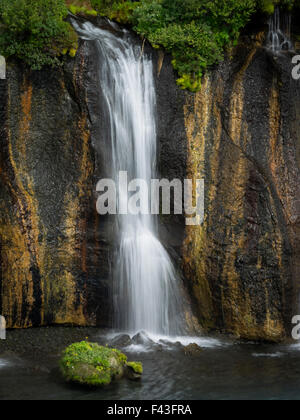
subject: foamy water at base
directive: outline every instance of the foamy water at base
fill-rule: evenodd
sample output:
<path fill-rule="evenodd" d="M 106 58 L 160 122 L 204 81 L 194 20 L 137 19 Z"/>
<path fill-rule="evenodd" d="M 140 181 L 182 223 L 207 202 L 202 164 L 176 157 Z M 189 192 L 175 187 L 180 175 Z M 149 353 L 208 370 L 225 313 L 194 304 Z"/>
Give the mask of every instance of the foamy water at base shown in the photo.
<path fill-rule="evenodd" d="M 300 342 L 294 342 L 296 343 L 289 346 L 289 347 L 291 350 L 300 351 Z"/>
<path fill-rule="evenodd" d="M 112 333 L 107 335 L 107 339 L 114 342 L 120 337 L 129 336 L 131 343 L 123 345 L 124 351 L 132 353 L 151 352 L 155 351 L 159 348 L 170 351 L 193 344 L 197 344 L 200 348 L 209 349 L 227 347 L 233 344 L 222 340 L 210 337 L 194 336 L 172 336 L 156 335 L 144 332 L 141 332 L 136 334 L 128 333 Z"/>
<path fill-rule="evenodd" d="M 11 363 L 8 361 L 4 359 L 0 359 L 0 369 L 1 369 L 10 365 Z"/>
<path fill-rule="evenodd" d="M 285 355 L 283 354 L 285 353 L 279 352 L 275 352 L 277 353 L 253 353 L 253 357 L 262 358 L 279 358 Z"/>

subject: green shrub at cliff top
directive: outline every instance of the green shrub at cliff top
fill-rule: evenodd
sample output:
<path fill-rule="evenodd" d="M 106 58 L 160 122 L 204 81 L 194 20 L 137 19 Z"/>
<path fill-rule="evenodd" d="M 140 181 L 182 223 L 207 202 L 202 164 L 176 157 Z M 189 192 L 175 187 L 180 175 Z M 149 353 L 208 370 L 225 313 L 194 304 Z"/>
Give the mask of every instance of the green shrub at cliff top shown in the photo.
<path fill-rule="evenodd" d="M 295 7 L 299 7 L 300 5 L 300 1 L 298 0 L 257 0 L 258 5 L 258 9 L 265 13 L 270 15 L 274 13 L 276 5 L 277 6 L 279 6 L 283 8 L 288 10 L 292 10 L 294 6 Z"/>
<path fill-rule="evenodd" d="M 176 0 L 141 0 L 137 2 L 117 0 L 91 0 L 93 6 L 98 10 L 100 14 L 123 23 L 131 24 L 136 32 L 144 38 L 148 39 L 154 47 L 162 47 L 173 55 L 173 64 L 179 75 L 178 83 L 183 89 L 187 88 L 192 91 L 196 91 L 200 89 L 202 76 L 207 69 L 222 59 L 225 48 L 237 42 L 240 32 L 257 10 L 271 15 L 277 5 L 290 9 L 299 4 L 299 0 Z"/>
<path fill-rule="evenodd" d="M 91 0 L 92 7 L 96 9 L 101 16 L 109 17 L 108 18 L 122 24 L 126 24 L 131 23 L 133 14 L 135 10 L 139 6 L 141 2 L 137 2 L 122 0 Z"/>
<path fill-rule="evenodd" d="M 89 0 L 66 0 L 66 2 L 68 9 L 72 14 L 76 15 L 80 15 L 84 17 L 87 16 L 87 17 L 92 16 L 96 17 L 98 14 L 96 10 L 92 8 L 91 4 Z"/>
<path fill-rule="evenodd" d="M 59 65 L 59 56 L 63 50 L 67 51 L 76 49 L 77 43 L 77 37 L 71 26 L 64 20 L 68 13 L 68 11 L 64 0 L 0 0 L 0 53 L 6 57 L 14 56 L 21 59 L 25 62 L 33 69 L 40 69 L 45 65 Z"/>
<path fill-rule="evenodd" d="M 202 76 L 206 69 L 222 59 L 224 49 L 229 43 L 237 40 L 240 32 L 255 11 L 256 0 L 213 0 L 143 0 L 134 12 L 133 17 L 134 29 L 141 35 L 146 38 L 155 46 L 162 46 L 174 56 L 173 64 L 179 75 L 178 83 L 181 87 L 196 91 L 200 88 Z"/>

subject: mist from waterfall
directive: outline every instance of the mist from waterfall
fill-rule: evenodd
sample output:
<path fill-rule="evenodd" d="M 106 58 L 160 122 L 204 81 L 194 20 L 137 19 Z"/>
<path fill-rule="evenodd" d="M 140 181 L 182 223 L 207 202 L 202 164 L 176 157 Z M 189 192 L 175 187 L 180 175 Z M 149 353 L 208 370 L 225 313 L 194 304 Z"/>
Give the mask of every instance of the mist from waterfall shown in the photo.
<path fill-rule="evenodd" d="M 293 45 L 291 41 L 291 18 L 292 18 L 290 13 L 285 13 L 283 16 L 280 12 L 280 8 L 276 6 L 275 12 L 272 16 L 269 21 L 268 44 L 268 48 L 270 48 L 275 55 L 283 51 L 288 51 L 292 49 Z"/>
<path fill-rule="evenodd" d="M 128 181 L 134 179 L 143 179 L 149 186 L 152 178 L 157 178 L 156 169 L 157 165 L 156 98 L 152 59 L 144 53 L 142 46 L 133 41 L 129 32 L 109 22 L 110 28 L 101 29 L 87 22 L 82 24 L 73 23 L 82 38 L 96 41 L 98 51 L 100 84 L 108 118 L 108 128 L 106 133 L 101 133 L 107 144 L 111 144 L 112 162 L 112 178 L 118 182 L 119 171 L 128 171 Z M 116 215 L 118 230 L 118 248 L 114 274 L 114 299 L 116 327 L 120 330 L 135 333 L 141 331 L 157 335 L 178 335 L 182 332 L 180 318 L 181 309 L 176 271 L 168 254 L 158 238 L 157 231 L 157 216 L 137 214 L 139 215 Z M 119 201 L 127 198 L 127 188 L 119 192 Z"/>

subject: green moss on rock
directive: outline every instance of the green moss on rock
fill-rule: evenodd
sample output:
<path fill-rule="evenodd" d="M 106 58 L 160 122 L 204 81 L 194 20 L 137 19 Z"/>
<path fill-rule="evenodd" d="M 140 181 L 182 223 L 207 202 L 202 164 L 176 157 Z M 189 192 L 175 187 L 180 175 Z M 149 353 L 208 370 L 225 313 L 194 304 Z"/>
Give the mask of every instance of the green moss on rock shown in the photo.
<path fill-rule="evenodd" d="M 128 362 L 127 365 L 128 367 L 133 369 L 133 371 L 137 374 L 142 375 L 143 371 L 143 368 L 142 363 L 138 362 Z"/>
<path fill-rule="evenodd" d="M 141 363 L 131 362 L 127 363 L 127 357 L 117 349 L 113 349 L 84 341 L 79 343 L 75 343 L 70 346 L 64 351 L 60 364 L 61 371 L 64 377 L 67 381 L 90 386 L 98 386 L 107 385 L 116 379 L 120 379 L 124 376 L 132 376 L 129 371 L 133 370 L 136 375 L 135 379 L 142 374 L 143 369 Z"/>
<path fill-rule="evenodd" d="M 75 15 L 90 16 L 98 16 L 98 12 L 92 8 L 89 8 L 84 5 L 82 5 L 70 4 L 68 7 L 70 12 Z"/>

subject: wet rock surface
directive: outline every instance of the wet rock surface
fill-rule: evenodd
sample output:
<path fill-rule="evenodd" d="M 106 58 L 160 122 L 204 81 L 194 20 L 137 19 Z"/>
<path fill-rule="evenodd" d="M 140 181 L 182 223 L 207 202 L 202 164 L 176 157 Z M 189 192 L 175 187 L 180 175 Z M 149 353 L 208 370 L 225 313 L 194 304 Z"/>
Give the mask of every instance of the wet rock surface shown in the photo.
<path fill-rule="evenodd" d="M 181 253 L 184 282 L 188 288 L 201 324 L 207 330 L 216 329 L 248 339 L 274 341 L 280 341 L 290 336 L 292 314 L 297 312 L 299 289 L 299 230 L 300 226 L 299 187 L 300 183 L 299 156 L 300 133 L 299 128 L 300 86 L 292 77 L 292 54 L 288 53 L 275 57 L 265 47 L 265 28 L 252 27 L 252 32 L 241 38 L 239 45 L 224 62 L 204 78 L 201 91 L 194 95 L 175 88 L 175 76 L 166 57 L 158 81 L 159 135 L 163 175 L 169 179 L 185 177 L 205 180 L 205 218 L 203 226 L 186 227 L 183 247 L 177 249 Z M 171 218 L 164 220 L 165 228 L 177 234 L 179 225 Z M 183 157 L 186 150 L 186 162 Z"/>
<path fill-rule="evenodd" d="M 229 212 L 236 227 L 235 233 L 228 236 L 228 242 L 234 259 L 228 272 L 223 274 L 233 286 L 238 278 L 238 296 L 239 313 L 234 315 L 232 297 L 236 292 L 224 293 L 225 325 L 233 319 L 239 325 L 233 326 L 232 330 L 247 338 L 277 340 L 290 336 L 290 319 L 298 304 L 295 299 L 298 294 L 297 279 L 299 275 L 299 243 L 296 237 L 299 233 L 299 218 L 300 210 L 297 196 L 299 196 L 299 161 L 296 155 L 300 137 L 299 129 L 295 129 L 293 119 L 298 119 L 299 99 L 299 85 L 294 85 L 290 78 L 291 66 L 289 57 L 282 57 L 282 69 L 277 68 L 266 50 L 259 48 L 255 52 L 243 79 L 244 101 L 243 116 L 240 139 L 232 132 L 231 136 L 241 152 L 236 150 L 239 156 L 240 162 L 245 162 L 245 167 L 240 173 L 241 177 L 237 184 L 236 206 Z M 223 244 L 221 255 L 225 257 L 227 248 Z M 292 99 L 287 102 L 287 91 Z M 230 206 L 230 199 L 224 208 Z M 252 80 L 256 80 L 254 88 Z M 244 301 L 245 309 L 241 309 Z M 235 123 L 232 116 L 233 128 Z M 238 165 L 235 170 L 239 172 Z M 218 222 L 213 222 L 216 227 Z"/>
<path fill-rule="evenodd" d="M 1 249 L 0 312 L 6 319 L 8 327 L 27 327 L 54 324 L 109 325 L 110 304 L 107 283 L 109 272 L 109 245 L 96 211 L 95 181 L 95 153 L 91 139 L 91 124 L 86 97 L 87 73 L 93 70 L 86 47 L 83 43 L 75 60 L 68 60 L 63 69 L 55 70 L 47 69 L 37 72 L 31 72 L 19 63 L 9 63 L 7 70 L 7 81 L 1 81 L 1 103 L 0 118 L 1 122 L 0 185 L 0 245 Z"/>
<path fill-rule="evenodd" d="M 6 354 L 13 354 L 17 356 L 28 356 L 34 358 L 38 358 L 46 354 L 52 354 L 52 356 L 60 356 L 63 350 L 72 343 L 87 340 L 91 340 L 100 332 L 95 328 L 88 328 L 58 327 L 54 328 L 50 327 L 45 327 L 41 328 L 36 328 L 25 330 L 11 330 L 7 331 L 7 340 L 0 340 L 0 353 L 1 357 Z"/>
<path fill-rule="evenodd" d="M 131 344 L 142 345 L 148 345 L 153 343 L 153 342 L 145 332 L 140 332 L 133 337 L 131 341 Z"/>
<path fill-rule="evenodd" d="M 185 355 L 188 356 L 196 356 L 196 357 L 200 356 L 203 350 L 202 351 L 201 347 L 194 343 L 192 343 L 187 346 L 185 346 L 183 350 Z"/>
<path fill-rule="evenodd" d="M 119 348 L 125 347 L 131 344 L 132 342 L 132 341 L 129 335 L 125 334 L 121 334 L 123 335 L 118 335 L 110 341 L 110 345 L 113 346 L 118 347 L 116 348 L 121 347 Z"/>

